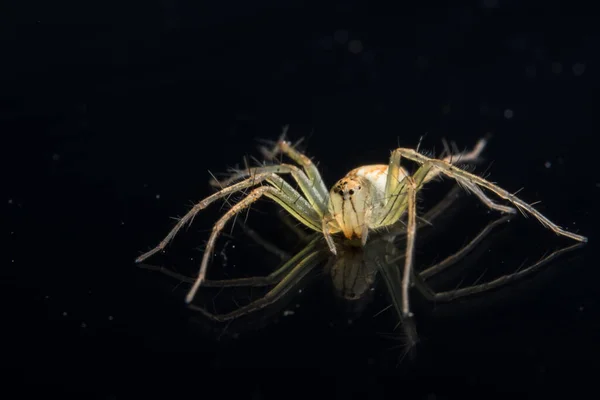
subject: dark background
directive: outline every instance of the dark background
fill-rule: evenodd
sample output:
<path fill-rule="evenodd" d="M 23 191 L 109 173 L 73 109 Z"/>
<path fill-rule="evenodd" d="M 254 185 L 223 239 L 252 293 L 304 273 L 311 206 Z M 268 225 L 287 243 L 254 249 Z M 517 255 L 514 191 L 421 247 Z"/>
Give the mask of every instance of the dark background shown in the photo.
<path fill-rule="evenodd" d="M 575 2 L 489 0 L 454 2 L 400 2 L 394 6 L 352 2 L 264 1 L 163 1 L 135 2 L 14 2 L 1 6 L 0 129 L 3 140 L 4 222 L 2 379 L 27 399 L 34 392 L 84 398 L 191 398 L 321 396 L 325 398 L 461 398 L 471 393 L 483 398 L 516 395 L 541 398 L 561 387 L 573 389 L 585 386 L 600 354 L 596 220 L 600 189 L 593 117 L 598 75 L 598 25 L 593 6 Z M 221 172 L 256 153 L 257 138 L 276 139 L 284 124 L 290 124 L 290 139 L 306 138 L 304 145 L 330 185 L 358 164 L 384 163 L 396 145 L 414 147 L 426 132 L 423 147 L 439 153 L 444 136 L 467 148 L 487 132 L 494 134 L 485 158 L 494 180 L 511 192 L 525 186 L 520 195 L 558 223 L 590 237 L 589 245 L 538 273 L 523 290 L 509 289 L 484 306 L 466 301 L 446 311 L 417 302 L 416 319 L 422 339 L 414 361 L 399 361 L 398 340 L 384 338 L 395 326 L 394 314 L 373 318 L 386 304 L 381 295 L 350 325 L 324 281 L 299 295 L 294 315 L 279 317 L 262 328 L 231 335 L 206 327 L 183 305 L 184 288 L 171 278 L 136 268 L 132 260 L 166 235 L 174 217 L 211 192 L 208 171 Z M 557 240 L 532 218 L 510 225 L 500 248 L 478 264 L 515 268 L 570 240 Z M 473 235 L 469 224 L 490 217 L 478 203 L 468 199 L 458 215 L 443 225 L 436 241 L 419 246 L 417 262 L 427 264 Z M 195 268 L 212 223 L 221 212 L 217 204 L 201 216 L 164 257 L 149 261 Z M 214 259 L 212 272 L 221 264 L 232 274 L 264 273 L 275 266 L 272 258 L 244 252 L 244 237 L 234 229 L 227 261 Z M 249 223 L 283 229 L 266 223 L 268 205 L 261 203 L 249 215 Z"/>

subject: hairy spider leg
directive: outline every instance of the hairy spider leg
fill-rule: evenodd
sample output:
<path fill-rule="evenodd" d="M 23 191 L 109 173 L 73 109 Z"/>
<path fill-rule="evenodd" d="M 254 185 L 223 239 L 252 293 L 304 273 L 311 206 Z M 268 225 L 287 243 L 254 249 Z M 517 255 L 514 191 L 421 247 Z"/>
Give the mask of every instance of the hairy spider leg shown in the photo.
<path fill-rule="evenodd" d="M 312 181 L 306 176 L 304 172 L 294 165 L 286 164 L 277 164 L 267 166 L 255 167 L 237 171 L 231 175 L 226 179 L 221 181 L 211 180 L 211 185 L 216 186 L 217 184 L 223 187 L 229 186 L 240 179 L 265 173 L 284 174 L 290 174 L 294 180 L 298 183 L 300 189 L 316 212 L 322 217 L 327 208 L 327 197 L 323 197 L 316 189 Z"/>
<path fill-rule="evenodd" d="M 295 216 L 302 222 L 317 231 L 320 231 L 319 219 L 314 210 L 306 200 L 299 193 L 297 198 L 293 198 L 277 188 L 272 186 L 263 186 L 253 190 L 224 214 L 215 224 L 206 246 L 203 256 L 198 276 L 194 284 L 186 296 L 186 302 L 190 303 L 193 299 L 199 287 L 204 281 L 209 260 L 213 252 L 217 237 L 223 229 L 226 223 L 238 213 L 255 202 L 264 195 L 275 201 Z M 304 206 L 299 200 L 304 200 Z"/>
<path fill-rule="evenodd" d="M 582 236 L 565 230 L 554 223 L 533 207 L 504 189 L 478 176 L 451 165 L 445 161 L 432 159 L 421 154 L 412 149 L 400 148 L 395 151 L 401 154 L 401 156 L 424 165 L 431 164 L 443 174 L 455 180 L 461 184 L 466 184 L 467 188 L 471 185 L 479 186 L 489 190 L 497 195 L 501 198 L 510 202 L 519 209 L 532 215 L 545 227 L 551 230 L 558 235 L 564 236 L 580 242 L 587 242 L 587 238 Z M 482 191 L 479 196 L 487 197 Z M 494 202 L 490 200 L 491 203 L 483 203 L 488 205 Z"/>
<path fill-rule="evenodd" d="M 285 140 L 285 136 L 289 127 L 286 125 L 283 130 L 283 132 L 279 139 L 271 150 L 266 149 L 265 147 L 261 147 L 260 149 L 266 159 L 273 160 L 277 154 L 282 153 L 294 161 L 302 167 L 313 184 L 318 193 L 320 193 L 323 198 L 328 198 L 328 190 L 322 178 L 318 169 L 309 157 L 294 148 L 289 142 Z"/>
<path fill-rule="evenodd" d="M 196 214 L 215 201 L 228 196 L 233 193 L 238 192 L 261 183 L 267 181 L 283 193 L 288 198 L 293 198 L 294 200 L 288 203 L 280 202 L 283 207 L 301 222 L 313 230 L 320 231 L 320 219 L 317 214 L 308 202 L 290 185 L 277 175 L 270 173 L 259 174 L 227 187 L 209 196 L 196 204 L 192 208 L 187 214 L 180 218 L 172 229 L 167 235 L 156 247 L 141 255 L 136 260 L 137 263 L 141 262 L 158 252 L 163 250 L 166 246 L 186 223 L 191 223 Z"/>

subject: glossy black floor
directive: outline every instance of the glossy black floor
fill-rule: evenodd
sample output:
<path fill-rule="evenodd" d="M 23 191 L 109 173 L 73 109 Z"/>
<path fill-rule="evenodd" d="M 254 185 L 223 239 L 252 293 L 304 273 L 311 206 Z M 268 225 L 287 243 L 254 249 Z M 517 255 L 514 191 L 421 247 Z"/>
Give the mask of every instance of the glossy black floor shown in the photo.
<path fill-rule="evenodd" d="M 4 146 L 4 220 L 2 378 L 28 399 L 34 392 L 82 398 L 275 398 L 310 395 L 331 398 L 461 398 L 472 393 L 484 398 L 514 396 L 541 398 L 561 387 L 581 388 L 599 356 L 597 214 L 600 192 L 593 120 L 598 78 L 597 23 L 592 11 L 566 2 L 471 1 L 455 5 L 422 2 L 391 8 L 345 2 L 197 2 L 164 0 L 126 6 L 121 2 L 14 4 L 2 29 L 3 66 L 0 123 Z M 488 132 L 493 135 L 477 173 L 489 167 L 490 179 L 525 199 L 558 224 L 590 237 L 589 245 L 563 255 L 525 279 L 498 290 L 446 304 L 431 304 L 416 290 L 411 292 L 419 341 L 414 351 L 405 356 L 405 336 L 381 278 L 362 304 L 341 301 L 322 265 L 272 312 L 231 325 L 213 325 L 183 305 L 187 286 L 166 275 L 138 268 L 132 260 L 164 238 L 176 217 L 211 192 L 208 171 L 221 172 L 257 153 L 258 138 L 275 140 L 287 123 L 291 140 L 305 137 L 302 147 L 314 159 L 329 186 L 358 164 L 386 163 L 394 146 L 415 147 L 425 133 L 421 148 L 440 154 L 444 137 L 467 149 Z M 554 236 L 534 220 L 519 215 L 496 229 L 433 286 L 450 291 L 521 269 L 573 241 Z M 459 249 L 496 217 L 470 196 L 461 196 L 440 218 L 417 234 L 416 268 L 421 270 Z M 282 262 L 249 240 L 238 224 L 218 244 L 209 274 L 230 277 L 265 275 Z M 149 259 L 148 263 L 194 275 L 212 224 L 224 210 L 216 203 L 176 238 L 166 254 Z M 303 247 L 292 231 L 273 215 L 276 208 L 261 200 L 247 215 L 247 224 L 291 254 Z M 198 302 L 221 311 L 260 295 L 260 291 L 217 290 L 201 289 Z M 422 190 L 419 213 L 424 213 L 452 187 L 448 180 Z"/>

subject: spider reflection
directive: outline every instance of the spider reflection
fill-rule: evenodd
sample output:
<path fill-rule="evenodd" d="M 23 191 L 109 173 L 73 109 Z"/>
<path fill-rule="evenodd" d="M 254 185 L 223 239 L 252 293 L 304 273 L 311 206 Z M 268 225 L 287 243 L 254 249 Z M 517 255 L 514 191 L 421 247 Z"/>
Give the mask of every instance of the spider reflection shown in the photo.
<path fill-rule="evenodd" d="M 406 233 L 404 226 L 399 224 L 387 232 L 378 234 L 363 247 L 344 246 L 342 241 L 336 244 L 340 250 L 336 256 L 332 255 L 320 234 L 316 233 L 305 238 L 306 245 L 293 256 L 288 256 L 281 266 L 267 276 L 222 280 L 205 281 L 204 286 L 211 287 L 267 287 L 268 291 L 262 296 L 227 313 L 215 314 L 200 306 L 192 304 L 191 308 L 210 320 L 216 323 L 237 321 L 255 316 L 264 318 L 265 314 L 278 315 L 289 303 L 294 295 L 306 285 L 312 271 L 323 271 L 330 276 L 335 293 L 350 304 L 355 311 L 362 311 L 372 298 L 371 293 L 376 281 L 383 281 L 386 295 L 403 331 L 407 348 L 413 348 L 418 340 L 413 317 L 406 317 L 403 311 L 402 268 L 405 253 L 402 239 Z M 583 245 L 579 243 L 557 250 L 526 267 L 488 281 L 446 291 L 435 291 L 428 282 L 467 256 L 496 228 L 509 220 L 511 216 L 505 216 L 491 222 L 464 246 L 456 252 L 430 267 L 412 273 L 413 290 L 421 294 L 425 299 L 439 303 L 496 289 L 529 275 L 559 256 Z M 424 231 L 419 237 L 427 238 L 428 230 L 423 228 L 440 215 L 447 213 L 449 207 L 460 193 L 456 187 L 441 202 L 427 213 L 417 227 Z M 159 271 L 193 285 L 195 279 L 181 275 L 163 267 L 141 264 L 145 268 Z M 249 229 L 244 232 L 260 244 L 265 242 Z"/>

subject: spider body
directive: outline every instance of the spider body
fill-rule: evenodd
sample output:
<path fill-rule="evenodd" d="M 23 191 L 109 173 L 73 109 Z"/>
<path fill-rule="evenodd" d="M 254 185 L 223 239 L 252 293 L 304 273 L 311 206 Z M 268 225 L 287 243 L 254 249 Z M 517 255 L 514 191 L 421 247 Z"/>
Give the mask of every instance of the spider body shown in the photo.
<path fill-rule="evenodd" d="M 253 188 L 244 198 L 230 208 L 215 224 L 207 243 L 198 275 L 186 298 L 187 303 L 191 303 L 198 289 L 205 280 L 207 267 L 218 236 L 228 221 L 263 196 L 272 199 L 308 228 L 322 233 L 331 252 L 337 254 L 336 246 L 332 236 L 341 232 L 348 240 L 364 246 L 371 231 L 390 227 L 406 216 L 406 252 L 402 277 L 402 311 L 406 316 L 410 316 L 408 292 L 411 281 L 416 230 L 416 194 L 422 187 L 436 177 L 443 176 L 456 180 L 458 184 L 481 200 L 490 209 L 505 213 L 516 213 L 516 209 L 533 216 L 544 226 L 557 234 L 585 243 L 586 237 L 567 231 L 555 224 L 530 205 L 509 192 L 479 176 L 458 168 L 457 163 L 466 164 L 480 161 L 480 155 L 487 143 L 486 139 L 480 139 L 471 151 L 452 153 L 448 148 L 446 157 L 438 159 L 428 157 L 413 149 L 397 148 L 391 154 L 388 165 L 372 165 L 355 168 L 328 190 L 317 168 L 307 156 L 298 151 L 288 142 L 283 139 L 286 131 L 271 150 L 263 148 L 264 157 L 274 161 L 277 154 L 284 154 L 299 165 L 277 163 L 236 171 L 224 181 L 212 181 L 213 186 L 220 186 L 221 190 L 199 202 L 180 220 L 158 246 L 138 257 L 135 262 L 140 262 L 163 249 L 184 225 L 191 222 L 198 212 L 217 200 L 247 189 Z M 402 158 L 418 163 L 419 167 L 411 176 L 400 164 Z M 497 203 L 490 199 L 482 188 L 511 203 L 515 208 Z M 283 175 L 289 175 L 298 186 L 299 191 L 283 179 Z"/>
<path fill-rule="evenodd" d="M 380 210 L 385 209 L 386 198 L 385 193 L 388 174 L 388 165 L 379 164 L 359 167 L 352 170 L 335 184 L 329 192 L 328 211 L 333 218 L 335 222 L 331 228 L 335 229 L 335 223 L 351 243 L 359 243 L 364 246 L 367 240 L 369 230 L 377 228 L 375 222 L 380 215 Z M 399 182 L 409 175 L 402 167 L 398 176 Z"/>

